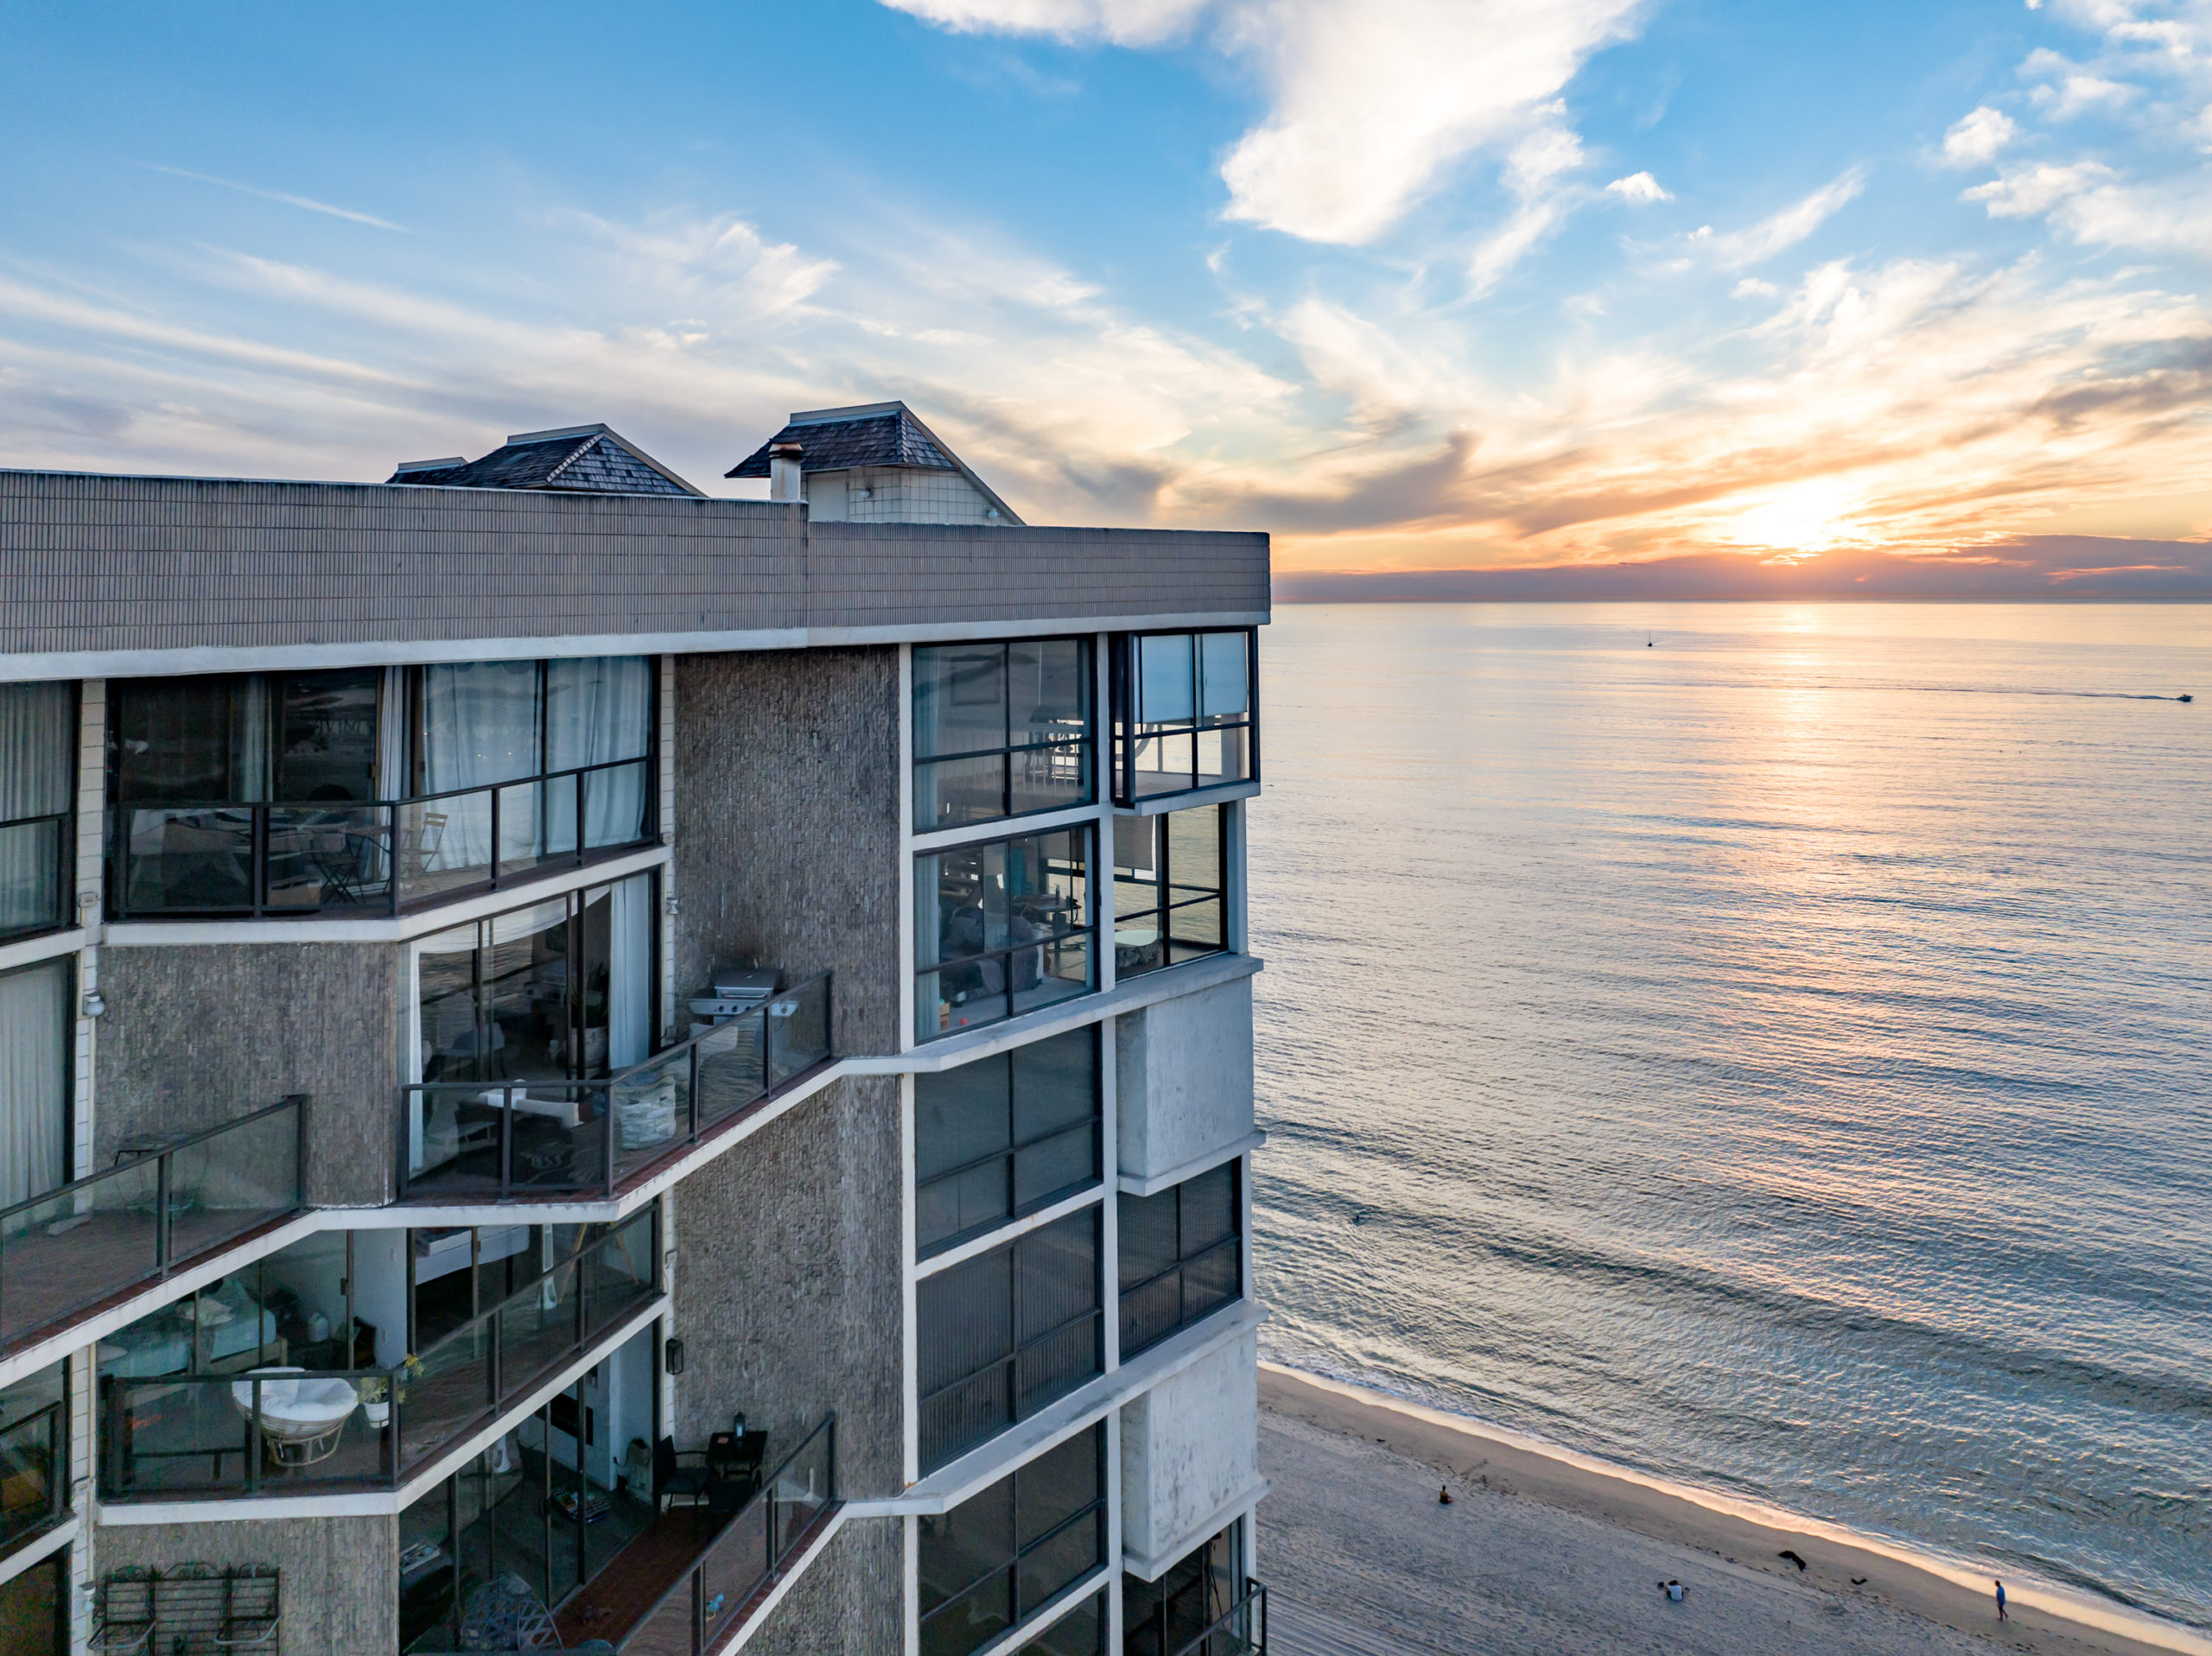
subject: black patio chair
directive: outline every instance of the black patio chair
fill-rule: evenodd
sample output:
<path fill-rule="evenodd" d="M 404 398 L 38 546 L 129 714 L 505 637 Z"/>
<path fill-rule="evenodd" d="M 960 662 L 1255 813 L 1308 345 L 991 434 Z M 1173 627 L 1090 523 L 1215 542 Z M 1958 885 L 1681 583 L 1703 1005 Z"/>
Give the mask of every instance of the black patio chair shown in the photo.
<path fill-rule="evenodd" d="M 695 1508 L 704 1501 L 714 1482 L 705 1465 L 704 1451 L 677 1451 L 671 1437 L 663 1437 L 654 1450 L 654 1497 L 657 1513 L 666 1509 L 666 1504 L 676 1495 L 687 1496 Z M 682 1462 L 688 1458 L 700 1462 L 697 1467 L 686 1467 Z"/>

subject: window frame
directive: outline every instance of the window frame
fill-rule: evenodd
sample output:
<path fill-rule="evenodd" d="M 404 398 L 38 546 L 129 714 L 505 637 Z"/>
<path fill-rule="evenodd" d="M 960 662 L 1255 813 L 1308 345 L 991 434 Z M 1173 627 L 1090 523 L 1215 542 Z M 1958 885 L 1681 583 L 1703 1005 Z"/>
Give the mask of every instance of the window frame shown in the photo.
<path fill-rule="evenodd" d="M 1112 872 L 1115 888 L 1116 974 L 1117 982 L 1214 955 L 1233 953 L 1230 804 L 1225 801 L 1187 806 L 1183 811 L 1164 811 L 1137 817 L 1123 815 L 1115 818 L 1116 850 Z M 1221 878 L 1218 887 L 1189 887 L 1198 894 L 1177 899 L 1170 819 L 1198 810 L 1215 812 L 1217 823 L 1216 858 Z M 1120 900 L 1125 882 L 1119 854 L 1119 837 L 1139 823 L 1153 834 L 1159 876 L 1155 884 L 1160 900 L 1146 907 L 1124 911 Z M 1220 904 L 1221 942 L 1209 946 L 1174 937 L 1172 917 L 1181 910 L 1200 906 L 1211 901 Z M 1158 918 L 1157 943 L 1162 958 L 1154 965 L 1124 964 L 1119 936 L 1125 922 L 1151 917 Z M 1179 946 L 1197 951 L 1177 959 L 1173 952 Z M 1141 884 L 1133 875 L 1126 884 Z"/>
<path fill-rule="evenodd" d="M 1096 807 L 1099 792 L 1095 635 L 1077 633 L 914 646 L 908 713 L 914 732 L 913 752 L 910 758 L 912 802 L 911 829 L 917 837 L 950 833 L 1055 812 Z M 921 657 L 926 652 L 962 650 L 977 653 L 992 648 L 1000 653 L 1001 682 L 1009 687 L 1003 695 L 1001 722 L 1004 740 L 1000 746 L 924 754 L 920 750 Z M 1071 643 L 1077 646 L 1083 715 L 1081 736 L 1020 743 L 1014 742 L 1014 700 L 1011 692 L 1011 652 L 1016 645 Z M 918 815 L 924 793 L 920 781 L 926 768 L 994 758 L 1000 758 L 1000 812 L 963 822 L 922 822 Z M 1014 811 L 1014 761 L 1017 756 L 1049 753 L 1073 748 L 1080 757 L 1084 771 L 1080 797 Z"/>
<path fill-rule="evenodd" d="M 657 655 L 646 653 L 644 752 L 635 756 L 547 771 L 550 657 L 524 658 L 536 670 L 535 770 L 500 781 L 424 793 L 423 676 L 427 663 L 405 665 L 396 708 L 378 697 L 374 746 L 380 752 L 391 735 L 386 722 L 396 716 L 405 727 L 397 734 L 404 786 L 383 786 L 368 800 L 292 800 L 272 796 L 280 766 L 281 687 L 311 673 L 355 669 L 271 669 L 208 676 L 164 676 L 111 682 L 107 707 L 102 871 L 105 914 L 111 921 L 147 922 L 373 917 L 429 911 L 454 902 L 523 888 L 661 844 L 661 685 Z M 220 680 L 234 700 L 248 680 L 264 680 L 270 707 L 261 765 L 266 777 L 262 798 L 126 797 L 123 782 L 121 709 L 130 696 L 188 677 Z M 133 818 L 139 813 L 217 816 L 209 831 L 229 834 L 243 863 L 243 902 L 137 908 L 130 903 Z M 488 801 L 490 858 L 479 878 L 424 891 L 403 893 L 408 836 L 428 834 L 429 807 L 481 796 Z M 342 834 L 353 855 L 384 867 L 363 882 L 371 891 L 352 902 L 302 906 L 277 901 L 276 866 L 294 853 L 281 845 L 318 816 L 325 831 Z M 540 826 L 550 819 L 547 790 L 565 784 L 575 790 L 573 846 L 507 857 L 500 818 L 504 794 L 534 788 L 533 813 Z M 640 829 L 637 838 L 607 845 L 588 845 L 589 779 L 642 765 Z"/>
<path fill-rule="evenodd" d="M 1065 1446 L 1058 1443 L 1020 1465 L 945 1514 L 949 1517 L 973 1501 L 995 1496 L 1003 1488 L 1012 1519 L 1014 1545 L 1010 1555 L 992 1564 L 934 1606 L 918 1613 L 916 1625 L 925 1650 L 930 1623 L 951 1611 L 995 1581 L 1004 1578 L 1010 1616 L 1005 1628 L 969 1648 L 970 1653 L 1020 1636 L 1021 1627 L 1107 1563 L 1107 1513 L 1109 1488 L 1104 1422 L 1101 1419 L 1084 1430 L 1093 1446 L 1096 1494 L 1090 1501 L 1059 1519 L 1025 1545 L 1020 1534 L 1020 1477 Z M 1093 1562 L 1069 1581 L 1051 1590 L 1037 1605 L 1025 1605 L 1021 1595 L 1021 1565 L 1029 1558 L 1087 1519 L 1096 1521 L 1097 1546 Z"/>
<path fill-rule="evenodd" d="M 1258 785 L 1262 777 L 1257 626 L 1153 629 L 1113 634 L 1109 642 L 1109 699 L 1111 706 L 1111 799 L 1116 807 L 1130 810 L 1181 793 Z M 1137 721 L 1139 639 L 1185 636 L 1192 640 L 1195 665 L 1201 636 L 1242 632 L 1246 639 L 1246 707 L 1242 718 L 1207 720 L 1201 711 L 1201 693 L 1195 679 L 1193 712 L 1190 721 Z M 1139 795 L 1136 787 L 1136 753 L 1141 739 L 1192 736 L 1192 767 L 1189 787 Z M 1204 784 L 1198 780 L 1196 736 L 1204 731 L 1243 730 L 1249 753 L 1245 776 Z"/>
<path fill-rule="evenodd" d="M 913 993 L 914 1037 L 918 1045 L 1065 1004 L 1096 992 L 1099 985 L 1097 866 L 1099 833 L 1096 821 L 1083 820 L 1061 825 L 917 850 L 914 853 L 914 928 Z M 1065 932 L 985 948 L 976 954 L 925 962 L 921 957 L 925 939 L 940 940 L 943 917 L 935 909 L 942 896 L 939 860 L 1065 835 L 1072 847 L 1066 878 L 1081 887 L 1081 912 L 1076 923 Z M 1028 949 L 1061 951 L 1071 941 L 1082 940 L 1085 969 L 1080 987 L 1028 1007 L 1017 1007 L 1013 957 Z M 995 963 L 1002 987 L 960 991 L 958 999 L 942 998 L 942 974 L 969 968 L 978 973 Z M 995 997 L 1004 1008 L 989 1018 L 953 1022 L 953 1008 L 988 1003 Z M 933 1014 L 924 1012 L 925 981 L 937 975 L 940 987 Z M 1045 972 L 1040 962 L 1038 981 L 1073 982 Z M 1052 872 L 1051 860 L 1039 852 L 1048 878 Z"/>
<path fill-rule="evenodd" d="M 1244 1202 L 1244 1170 L 1241 1155 L 1204 1171 L 1148 1197 L 1118 1192 L 1116 1202 L 1152 1202 L 1171 1194 L 1175 1197 L 1176 1254 L 1174 1263 L 1150 1276 L 1128 1283 L 1121 1280 L 1121 1252 L 1116 1248 L 1116 1307 L 1121 1359 L 1125 1361 L 1240 1302 L 1246 1294 L 1243 1249 L 1247 1226 Z M 1190 1185 L 1225 1168 L 1230 1169 L 1230 1209 L 1232 1226 L 1228 1234 L 1192 1253 L 1184 1252 L 1184 1192 Z M 1173 1277 L 1177 1278 L 1178 1319 L 1142 1341 L 1133 1341 L 1126 1307 L 1129 1300 Z M 1236 1261 L 1232 1290 L 1228 1298 L 1194 1315 L 1189 1309 L 1188 1271 L 1225 1249 Z"/>
<path fill-rule="evenodd" d="M 950 1463 L 1105 1372 L 1105 1309 L 1103 1200 L 1087 1203 L 1073 1212 L 924 1277 L 917 1285 L 916 1410 L 918 1455 L 924 1476 Z M 933 1308 L 925 1303 L 932 1285 L 950 1280 L 960 1269 L 1007 1254 L 1007 1348 L 926 1391 L 920 1390 Z M 1090 1307 L 1023 1340 L 1022 1336 L 1023 1266 L 1016 1251 L 1078 1221 L 1090 1226 L 1092 1303 Z M 995 1369 L 1005 1371 L 1005 1412 L 986 1434 L 945 1448 L 931 1443 L 930 1405 L 970 1386 Z M 1060 1391 L 1025 1401 L 1022 1382 L 1023 1360 L 1031 1353 L 1045 1349 L 1087 1321 L 1092 1325 L 1090 1367 Z"/>
<path fill-rule="evenodd" d="M 15 942 L 70 929 L 75 923 L 77 834 L 75 831 L 81 782 L 79 758 L 83 737 L 83 695 L 81 681 L 40 681 L 68 685 L 67 739 L 62 754 L 65 808 L 58 812 L 41 813 L 0 821 L 0 832 L 51 822 L 56 825 L 54 857 L 54 904 L 48 919 L 0 931 L 0 942 Z"/>
<path fill-rule="evenodd" d="M 1018 1094 L 1020 1074 L 1013 1051 L 990 1055 L 932 1076 L 917 1075 L 917 1175 L 915 1182 L 918 1262 L 931 1259 L 1103 1183 L 1102 1025 L 1095 1023 L 1046 1039 L 1065 1039 L 1069 1034 L 1087 1037 L 1090 1048 L 1091 1170 L 1088 1177 L 1021 1202 L 1018 1196 L 1020 1153 L 1074 1133 L 1084 1124 L 1071 1124 L 1043 1131 L 1026 1140 L 1015 1138 L 1015 1124 L 1021 1114 Z M 918 1171 L 920 1164 L 920 1089 L 925 1081 L 939 1081 L 1001 1061 L 1007 1065 L 1006 1145 L 922 1178 Z M 1005 1167 L 1005 1209 L 1001 1215 L 938 1238 L 923 1241 L 918 1230 L 923 1192 L 963 1177 L 997 1160 Z"/>

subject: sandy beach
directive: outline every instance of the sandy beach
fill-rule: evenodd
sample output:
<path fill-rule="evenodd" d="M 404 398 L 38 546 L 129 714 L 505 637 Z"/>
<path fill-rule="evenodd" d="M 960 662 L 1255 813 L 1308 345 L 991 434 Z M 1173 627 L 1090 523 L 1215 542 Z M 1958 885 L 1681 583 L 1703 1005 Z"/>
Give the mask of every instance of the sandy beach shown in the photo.
<path fill-rule="evenodd" d="M 2010 1622 L 1998 1621 L 1987 1583 L 1950 1579 L 1940 1566 L 1892 1555 L 1820 1529 L 1767 1521 L 1577 1457 L 1567 1457 L 1418 1405 L 1264 1363 L 1262 1371 L 1261 1461 L 1274 1490 L 1260 1508 L 1259 1573 L 1270 1587 L 1272 1644 L 1287 1656 L 1691 1651 L 1725 1656 L 1796 1649 L 1863 1654 L 2013 1650 L 2046 1656 L 2146 1656 L 2178 1651 L 2212 1656 L 2212 1640 L 2012 1583 Z M 1670 1577 L 1686 1583 L 1684 1601 L 1670 1603 L 1658 1585 Z M 1440 1483 L 1454 1495 L 1448 1507 L 1436 1501 Z"/>

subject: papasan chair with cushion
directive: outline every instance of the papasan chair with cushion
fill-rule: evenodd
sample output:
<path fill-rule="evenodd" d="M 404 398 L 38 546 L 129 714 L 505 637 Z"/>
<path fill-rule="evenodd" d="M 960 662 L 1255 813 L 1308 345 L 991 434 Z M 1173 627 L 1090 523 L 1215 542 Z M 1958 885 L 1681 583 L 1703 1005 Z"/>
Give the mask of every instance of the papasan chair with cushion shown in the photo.
<path fill-rule="evenodd" d="M 359 1404 L 359 1393 L 353 1384 L 338 1378 L 300 1379 L 305 1370 L 291 1367 L 253 1368 L 231 1388 L 235 1408 L 250 1420 L 255 1416 L 254 1377 L 261 1377 L 259 1428 L 270 1460 L 284 1467 L 313 1464 L 335 1453 L 344 1426 Z"/>
<path fill-rule="evenodd" d="M 511 1573 L 476 1589 L 467 1599 L 461 1627 L 460 1646 L 463 1652 L 506 1652 L 542 1649 L 559 1651 L 563 1644 L 551 1615 L 521 1577 Z"/>

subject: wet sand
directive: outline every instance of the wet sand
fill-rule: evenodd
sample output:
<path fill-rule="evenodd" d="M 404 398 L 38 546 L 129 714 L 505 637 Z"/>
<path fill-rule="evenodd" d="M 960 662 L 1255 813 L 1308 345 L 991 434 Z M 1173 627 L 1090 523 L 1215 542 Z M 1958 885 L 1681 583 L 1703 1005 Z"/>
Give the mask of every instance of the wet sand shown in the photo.
<path fill-rule="evenodd" d="M 2152 1656 L 2178 1651 L 2212 1656 L 2212 1640 L 2007 1580 L 2012 1621 L 1998 1622 L 1987 1580 L 1952 1580 L 1942 1564 L 1893 1555 L 1835 1532 L 1702 1500 L 1580 1457 L 1565 1456 L 1438 1412 L 1265 1363 L 1261 1373 L 1262 1468 L 1274 1491 L 1261 1507 L 1258 1570 L 1287 1640 L 1300 1647 L 1434 1653 L 1703 1651 L 1723 1656 L 1801 1649 L 1882 1656 L 1895 1652 L 1963 1653 L 2004 1648 L 2049 1656 Z M 1669 1602 L 1657 1584 L 1671 1576 L 1687 1583 L 1683 1602 Z M 1450 1486 L 1452 1505 L 1436 1501 L 1439 1483 Z M 1778 1556 L 1786 1548 L 1805 1559 L 1805 1570 Z"/>

